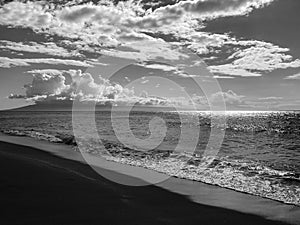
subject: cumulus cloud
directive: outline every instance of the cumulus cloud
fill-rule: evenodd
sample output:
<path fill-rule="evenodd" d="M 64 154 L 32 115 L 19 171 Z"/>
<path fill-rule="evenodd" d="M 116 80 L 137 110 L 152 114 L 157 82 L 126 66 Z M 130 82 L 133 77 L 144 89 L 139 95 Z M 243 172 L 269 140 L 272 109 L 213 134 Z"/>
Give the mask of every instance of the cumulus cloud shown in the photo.
<path fill-rule="evenodd" d="M 186 47 L 202 56 L 209 57 L 211 64 L 209 68 L 212 72 L 216 73 L 215 78 L 232 78 L 236 76 L 258 76 L 276 69 L 283 69 L 300 67 L 300 60 L 294 60 L 289 53 L 289 49 L 261 41 L 249 40 L 237 40 L 229 34 L 217 34 L 202 32 L 201 28 L 205 27 L 206 21 L 227 16 L 245 15 L 256 9 L 266 6 L 275 0 L 188 0 L 184 1 L 172 1 L 172 4 L 155 4 L 154 8 L 146 10 L 141 1 L 116 1 L 119 3 L 111 3 L 107 1 L 100 1 L 96 4 L 80 1 L 79 6 L 74 3 L 62 4 L 43 1 L 15 1 L 4 3 L 0 9 L 0 24 L 6 26 L 31 28 L 37 33 L 42 33 L 59 39 L 58 43 L 48 42 L 43 43 L 2 41 L 0 48 L 15 51 L 47 54 L 53 56 L 65 57 L 82 56 L 75 51 L 68 51 L 69 48 L 116 57 L 127 58 L 142 61 L 161 59 L 174 60 L 186 59 L 190 56 L 181 50 Z M 166 104 L 172 100 L 151 96 L 135 96 L 133 92 L 116 84 L 112 84 L 104 79 L 100 79 L 101 83 L 96 83 L 91 75 L 74 71 L 35 70 L 30 72 L 34 75 L 34 82 L 25 87 L 26 91 L 26 98 L 43 101 L 51 99 L 76 98 L 91 100 L 96 96 L 101 97 L 103 101 L 119 102 L 138 101 L 149 104 Z M 0 57 L 0 67 L 7 68 L 18 66 L 29 66 L 33 64 L 64 65 L 86 67 L 91 66 L 96 62 L 66 59 L 44 58 L 16 58 Z M 222 96 L 230 104 L 242 104 L 243 97 L 231 91 L 217 93 L 209 98 L 216 101 Z M 158 69 L 185 77 L 197 76 L 183 73 L 176 68 L 155 64 L 145 66 L 151 69 Z M 205 99 L 195 96 L 196 102 L 203 104 Z M 285 79 L 299 79 L 299 75 L 295 74 Z M 74 90 L 80 87 L 81 91 L 76 96 Z M 71 83 L 67 82 L 63 78 L 71 78 Z M 23 97 L 17 95 L 11 97 Z"/>
<path fill-rule="evenodd" d="M 67 90 L 70 87 L 67 85 L 65 85 L 65 77 L 61 75 L 54 75 L 40 74 L 36 74 L 33 79 L 32 84 L 25 85 L 24 87 L 26 90 L 26 96 L 27 98 L 31 98 L 36 96 L 40 96 L 47 95 L 45 96 L 55 95 L 59 95 Z"/>
<path fill-rule="evenodd" d="M 227 16 L 245 15 L 255 9 L 261 8 L 273 2 L 273 0 L 190 0 L 185 1 L 174 2 L 170 5 L 160 7 L 160 3 L 154 10 L 146 10 L 141 3 L 133 1 L 121 2 L 114 4 L 105 1 L 97 4 L 89 3 L 83 3 L 79 5 L 69 4 L 58 7 L 46 2 L 11 2 L 3 5 L 0 11 L 0 24 L 14 26 L 30 27 L 38 32 L 47 32 L 52 35 L 57 35 L 74 41 L 65 40 L 62 44 L 90 52 L 96 52 L 110 56 L 133 59 L 141 61 L 160 59 L 177 60 L 190 57 L 181 51 L 181 46 L 185 46 L 198 54 L 204 54 L 213 53 L 214 48 L 220 48 L 227 44 L 232 44 L 236 41 L 227 34 L 214 34 L 198 31 L 203 25 L 202 20 L 212 19 Z M 212 72 L 236 76 L 259 76 L 262 71 L 270 71 L 277 68 L 299 67 L 299 61 L 291 61 L 290 56 L 285 53 L 287 49 L 265 44 L 263 45 L 256 44 L 246 50 L 242 49 L 231 56 L 228 60 L 235 60 L 231 63 L 222 65 L 214 65 L 210 68 Z M 62 57 L 78 56 L 76 52 L 67 50 L 52 43 L 19 43 L 5 42 L 5 48 L 17 51 L 39 52 Z M 17 58 L 14 62 L 2 63 L 3 67 L 16 66 L 24 66 L 30 62 L 26 61 L 20 62 Z M 173 36 L 178 41 L 169 41 L 156 37 L 154 33 L 162 33 Z M 244 41 L 234 45 L 250 45 Z M 260 54 L 258 59 L 252 56 Z"/>
<path fill-rule="evenodd" d="M 76 39 L 83 42 L 87 45 L 92 45 L 104 47 L 115 47 L 132 43 L 143 41 L 143 44 L 131 44 L 136 55 L 141 51 L 141 55 L 146 55 L 157 54 L 158 50 L 162 45 L 166 46 L 165 54 L 171 57 L 176 51 L 171 49 L 170 45 L 161 40 L 149 36 L 139 30 L 133 29 L 128 22 L 131 19 L 143 17 L 146 12 L 137 4 L 132 1 L 125 2 L 121 1 L 115 5 L 102 2 L 97 5 L 91 3 L 87 3 L 79 5 L 68 5 L 60 7 L 56 7 L 45 2 L 11 2 L 3 5 L 0 11 L 0 24 L 5 25 L 29 27 L 39 32 L 47 32 L 53 35 L 57 35 L 69 39 Z M 41 17 L 49 18 L 37 22 L 37 17 Z M 148 48 L 151 44 L 153 49 Z M 86 46 L 89 50 L 91 49 Z"/>
<path fill-rule="evenodd" d="M 210 106 L 222 106 L 224 102 L 224 104 L 229 107 L 238 107 L 243 104 L 245 104 L 245 102 L 244 100 L 245 96 L 236 94 L 236 93 L 231 90 L 229 90 L 226 92 L 221 91 L 210 95 L 211 96 L 199 96 L 194 94 L 191 99 L 190 104 L 197 105 L 204 107 L 206 107 L 208 110 Z"/>
<path fill-rule="evenodd" d="M 196 52 L 196 53 L 201 55 L 210 53 L 211 49 L 212 48 L 221 47 L 225 44 L 227 43 L 228 39 L 230 39 L 228 35 L 224 34 L 215 34 L 204 32 L 198 32 L 192 31 L 187 34 L 179 36 L 186 38 L 188 41 L 184 42 L 188 45 L 188 48 Z"/>
<path fill-rule="evenodd" d="M 61 102 L 67 100 L 71 101 L 90 102 L 94 102 L 102 104 L 129 105 L 133 104 L 140 105 L 167 106 L 174 106 L 188 107 L 192 105 L 202 106 L 200 107 L 208 108 L 208 101 L 206 97 L 193 95 L 190 101 L 184 97 L 162 97 L 150 95 L 144 91 L 139 96 L 135 94 L 134 90 L 126 88 L 118 84 L 113 84 L 108 80 L 99 76 L 97 83 L 90 73 L 82 73 L 81 70 L 38 70 L 34 71 L 28 71 L 33 74 L 33 79 L 31 83 L 24 86 L 25 91 L 25 95 L 12 94 L 8 97 L 11 99 L 24 99 L 33 101 L 37 103 L 46 103 Z M 225 103 L 232 105 L 242 103 L 243 96 L 235 94 L 232 90 L 227 92 L 219 92 L 209 96 L 209 102 L 213 104 L 217 104 L 221 102 L 224 97 Z M 70 78 L 70 82 L 65 81 Z M 147 82 L 149 80 L 143 79 Z"/>
<path fill-rule="evenodd" d="M 98 7 L 91 5 L 87 5 L 83 6 L 79 5 L 78 6 L 68 7 L 64 9 L 59 13 L 59 17 L 64 21 L 66 21 L 72 23 L 79 23 L 83 21 L 85 19 L 87 19 L 95 15 L 99 9 L 99 12 L 99 13 L 103 11 L 101 10 L 100 12 L 100 9 L 104 9 L 102 7 Z"/>
<path fill-rule="evenodd" d="M 92 65 L 85 61 L 72 60 L 68 59 L 47 58 L 16 58 L 0 57 L 0 67 L 5 68 L 9 68 L 19 66 L 29 66 L 32 64 L 39 64 L 58 65 L 75 66 L 80 67 L 92 67 Z"/>
<path fill-rule="evenodd" d="M 211 102 L 217 104 L 215 103 L 223 102 L 223 98 L 227 105 L 238 105 L 243 103 L 243 98 L 246 96 L 236 94 L 236 93 L 231 90 L 226 91 L 228 92 L 218 92 L 214 94 L 212 94 L 211 98 L 210 96 L 210 100 Z"/>
<path fill-rule="evenodd" d="M 25 27 L 31 27 L 36 29 L 40 29 L 44 27 L 48 27 L 52 20 L 53 16 L 50 12 L 50 6 L 45 6 L 39 3 L 27 1 L 26 3 L 14 1 L 9 3 L 5 4 L 1 7 L 0 12 L 1 16 L 0 23 L 4 25 L 9 24 L 16 26 Z"/>
<path fill-rule="evenodd" d="M 172 60 L 176 60 L 185 57 L 180 51 L 179 45 L 187 45 L 198 53 L 208 53 L 210 46 L 220 46 L 224 41 L 224 35 L 211 34 L 195 32 L 195 29 L 204 25 L 198 19 L 218 18 L 219 17 L 237 15 L 244 15 L 256 8 L 260 8 L 272 2 L 274 0 L 189 0 L 157 8 L 153 10 L 146 10 L 139 1 L 120 1 L 116 4 L 110 3 L 106 1 L 102 1 L 97 4 L 87 3 L 83 3 L 79 5 L 69 4 L 60 7 L 56 7 L 50 3 L 42 2 L 11 2 L 3 5 L 0 11 L 0 24 L 14 26 L 30 27 L 38 32 L 47 32 L 52 35 L 55 35 L 85 43 L 82 47 L 90 51 L 101 51 L 101 54 L 105 54 L 128 58 L 133 58 L 139 60 L 152 60 L 158 58 L 163 58 Z M 153 36 L 155 32 L 161 32 L 170 34 L 178 38 L 184 39 L 188 36 L 189 41 L 181 43 L 169 42 Z M 98 48 L 92 48 L 89 46 L 95 46 L 106 47 L 105 52 Z M 120 49 L 116 50 L 110 49 L 121 46 L 126 47 L 126 51 Z M 71 42 L 70 45 L 75 44 Z"/>
<path fill-rule="evenodd" d="M 201 96 L 194 94 L 191 98 L 189 102 L 189 104 L 194 105 L 198 105 L 208 107 L 209 105 L 208 100 L 205 96 Z"/>
<path fill-rule="evenodd" d="M 97 83 L 90 73 L 82 73 L 81 70 L 56 71 L 48 70 L 38 70 L 29 72 L 33 74 L 33 79 L 31 83 L 24 86 L 26 95 L 12 94 L 8 97 L 11 99 L 24 99 L 33 101 L 37 103 L 47 103 L 61 102 L 67 100 L 71 101 L 90 102 L 96 102 L 102 104 L 107 104 L 126 105 L 130 104 L 145 105 L 156 105 L 165 106 L 175 104 L 177 104 L 175 100 L 156 96 L 150 96 L 146 93 L 137 96 L 132 89 L 125 88 L 118 84 L 113 84 L 109 81 L 99 76 Z M 71 78 L 71 82 L 67 85 L 66 78 L 67 77 Z"/>
<path fill-rule="evenodd" d="M 118 97 L 131 96 L 132 94 L 132 90 L 127 89 L 117 84 L 112 84 L 107 80 L 99 76 L 99 81 L 97 84 L 91 74 L 87 73 L 82 73 L 81 70 L 70 70 L 66 71 L 52 70 L 38 70 L 36 71 L 30 71 L 30 73 L 34 73 L 32 82 L 24 86 L 25 90 L 24 99 L 32 99 L 36 101 L 40 100 L 45 101 L 49 99 L 68 99 L 72 100 L 76 99 L 81 100 L 93 100 L 95 101 L 101 99 L 114 99 Z M 17 98 L 22 97 L 17 95 L 11 95 L 10 98 Z M 70 84 L 67 84 L 66 77 L 71 78 Z"/>

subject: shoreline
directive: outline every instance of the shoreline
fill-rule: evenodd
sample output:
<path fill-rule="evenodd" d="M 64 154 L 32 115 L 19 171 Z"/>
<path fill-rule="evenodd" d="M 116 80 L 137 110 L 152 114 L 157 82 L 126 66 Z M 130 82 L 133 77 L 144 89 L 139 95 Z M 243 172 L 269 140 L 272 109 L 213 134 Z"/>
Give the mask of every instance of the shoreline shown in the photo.
<path fill-rule="evenodd" d="M 66 187 L 61 192 L 68 192 L 68 188 L 74 188 L 68 184 L 66 177 L 71 176 L 75 176 L 76 182 L 80 180 L 81 185 L 88 189 L 98 188 L 100 182 L 100 187 L 109 184 L 109 190 L 129 191 L 130 194 L 125 194 L 126 196 L 134 195 L 136 191 L 142 193 L 142 196 L 149 196 L 146 202 L 140 196 L 135 199 L 143 206 L 148 205 L 148 200 L 152 200 L 152 190 L 158 193 L 160 204 L 155 204 L 150 211 L 155 211 L 156 207 L 168 211 L 168 207 L 179 209 L 183 211 L 185 215 L 189 214 L 193 220 L 196 215 L 187 213 L 185 204 L 190 206 L 189 210 L 194 211 L 199 208 L 203 223 L 203 218 L 207 214 L 201 215 L 203 210 L 212 210 L 206 224 L 212 224 L 210 220 L 214 217 L 217 219 L 216 224 L 228 224 L 218 219 L 217 214 L 221 214 L 227 218 L 229 224 L 246 224 L 245 221 L 248 220 L 253 224 L 276 224 L 275 220 L 293 224 L 299 224 L 300 220 L 300 208 L 295 206 L 288 205 L 270 200 L 214 186 L 192 181 L 175 178 L 171 178 L 160 184 L 143 187 L 131 187 L 122 185 L 109 181 L 97 174 L 85 163 L 80 153 L 61 148 L 68 148 L 62 145 L 39 141 L 23 137 L 8 136 L 0 134 L 0 147 L 1 158 L 5 157 L 23 166 L 24 162 L 30 161 L 37 167 L 45 167 L 45 174 L 54 169 L 68 173 L 63 175 L 65 183 L 61 185 Z M 180 198 L 177 203 L 173 205 L 173 199 L 164 199 L 170 195 L 176 195 L 175 199 Z M 8 183 L 19 182 L 8 177 Z M 126 203 L 132 203 L 130 198 L 123 199 Z M 28 153 L 32 159 L 23 159 Z M 177 213 L 171 211 L 170 215 L 177 217 Z M 178 224 L 174 217 L 172 224 Z M 11 170 L 7 164 L 6 172 Z M 167 208 L 160 208 L 167 203 Z M 85 184 L 90 182 L 98 184 Z M 42 201 L 39 199 L 34 199 L 34 201 Z M 183 221 L 189 221 L 187 217 Z M 116 176 L 127 176 L 118 174 Z M 4 192 L 9 191 L 2 188 Z M 37 190 L 38 193 L 44 190 Z M 224 211 L 226 211 L 226 215 L 223 215 Z M 116 173 L 111 170 L 110 173 Z M 127 213 L 136 213 L 131 211 Z M 20 182 L 19 185 L 24 185 Z M 190 204 L 194 205 L 191 208 Z M 211 213 L 215 214 L 213 217 Z M 109 204 L 109 201 L 105 203 Z"/>

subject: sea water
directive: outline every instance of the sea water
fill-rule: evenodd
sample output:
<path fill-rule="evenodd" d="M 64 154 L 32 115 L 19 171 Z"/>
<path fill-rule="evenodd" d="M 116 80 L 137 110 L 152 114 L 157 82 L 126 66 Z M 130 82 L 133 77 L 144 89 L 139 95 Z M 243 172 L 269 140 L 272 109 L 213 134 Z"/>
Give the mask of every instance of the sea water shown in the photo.
<path fill-rule="evenodd" d="M 161 139 L 160 134 L 152 137 L 152 142 L 159 144 L 153 150 L 122 143 L 118 137 L 112 125 L 112 112 L 103 110 L 95 112 L 78 112 L 77 116 L 82 123 L 80 128 L 86 135 L 74 138 L 72 119 L 72 112 L 27 112 L 7 111 L 0 112 L 0 118 L 1 132 L 11 135 L 26 136 L 51 142 L 68 144 L 73 146 L 74 150 L 78 150 L 78 143 L 83 142 L 88 143 L 83 150 L 88 153 L 92 154 L 96 157 L 101 155 L 104 151 L 99 151 L 99 140 L 89 139 L 90 121 L 94 122 L 103 147 L 110 156 L 105 155 L 108 160 L 146 168 L 177 177 L 202 182 L 272 199 L 286 203 L 300 206 L 300 112 L 294 111 L 266 112 L 226 112 L 226 124 L 214 123 L 212 118 L 219 117 L 212 112 L 203 112 L 147 111 L 132 111 L 128 117 L 126 113 L 121 111 L 114 114 L 114 124 L 122 128 L 125 119 L 129 121 L 130 130 L 137 139 L 145 140 L 151 136 L 149 125 L 154 118 L 162 118 L 166 131 Z M 203 156 L 203 152 L 207 151 L 207 145 L 212 129 L 218 129 L 225 132 L 225 137 L 217 154 L 212 156 Z M 154 130 L 157 125 L 158 132 L 163 124 L 159 120 L 151 125 Z M 187 128 L 188 135 L 181 137 L 183 125 Z M 182 149 L 174 151 L 181 139 Z M 193 152 L 184 150 L 194 148 Z M 205 165 L 205 161 L 209 161 L 209 165 Z"/>

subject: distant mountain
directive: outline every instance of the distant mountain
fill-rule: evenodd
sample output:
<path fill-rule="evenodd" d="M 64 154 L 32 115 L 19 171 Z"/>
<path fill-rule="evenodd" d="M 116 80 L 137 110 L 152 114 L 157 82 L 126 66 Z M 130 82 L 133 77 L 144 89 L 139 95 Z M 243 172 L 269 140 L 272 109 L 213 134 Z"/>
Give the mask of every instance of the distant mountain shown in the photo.
<path fill-rule="evenodd" d="M 57 102 L 59 101 L 54 102 L 50 102 L 39 102 L 32 105 L 30 105 L 13 109 L 9 110 L 10 111 L 72 111 L 72 107 L 73 105 L 72 101 L 65 101 Z"/>
<path fill-rule="evenodd" d="M 31 105 L 22 107 L 9 110 L 10 111 L 72 111 L 72 106 L 68 105 L 64 106 L 58 105 L 50 105 L 38 104 L 34 104 L 36 105 Z"/>
<path fill-rule="evenodd" d="M 62 101 L 64 102 L 51 104 L 47 103 L 39 103 L 32 105 L 27 106 L 9 110 L 10 111 L 70 111 L 70 112 L 74 110 L 77 111 L 90 111 L 95 109 L 95 111 L 109 111 L 113 108 L 111 104 L 102 105 L 104 104 L 99 104 L 95 105 L 91 103 L 88 104 L 86 103 L 79 105 L 77 103 L 76 108 L 73 108 L 73 102 L 71 101 L 65 102 L 67 101 Z M 173 107 L 168 107 L 146 106 L 142 106 L 138 105 L 133 107 L 134 112 L 135 111 L 175 111 L 177 110 Z M 118 106 L 113 109 L 121 111 L 129 110 L 129 106 Z"/>

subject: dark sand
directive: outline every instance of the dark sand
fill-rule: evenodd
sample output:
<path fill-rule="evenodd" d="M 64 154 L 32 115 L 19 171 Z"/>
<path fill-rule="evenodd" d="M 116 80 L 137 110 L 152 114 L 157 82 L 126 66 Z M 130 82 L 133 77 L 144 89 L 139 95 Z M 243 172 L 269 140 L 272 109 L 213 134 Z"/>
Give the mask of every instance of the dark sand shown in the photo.
<path fill-rule="evenodd" d="M 49 153 L 28 147 L 8 143 L 0 142 L 0 200 L 1 204 L 0 217 L 0 224 L 28 224 L 32 225 L 57 224 L 61 225 L 68 224 L 101 224 L 108 225 L 119 224 L 142 225 L 147 224 L 151 225 L 162 224 L 210 224 L 250 225 L 269 224 L 275 225 L 284 223 L 267 220 L 261 217 L 216 207 L 203 205 L 191 201 L 186 197 L 155 186 L 135 187 L 124 186 L 109 181 L 101 177 L 88 166 L 78 162 L 57 157 Z"/>

